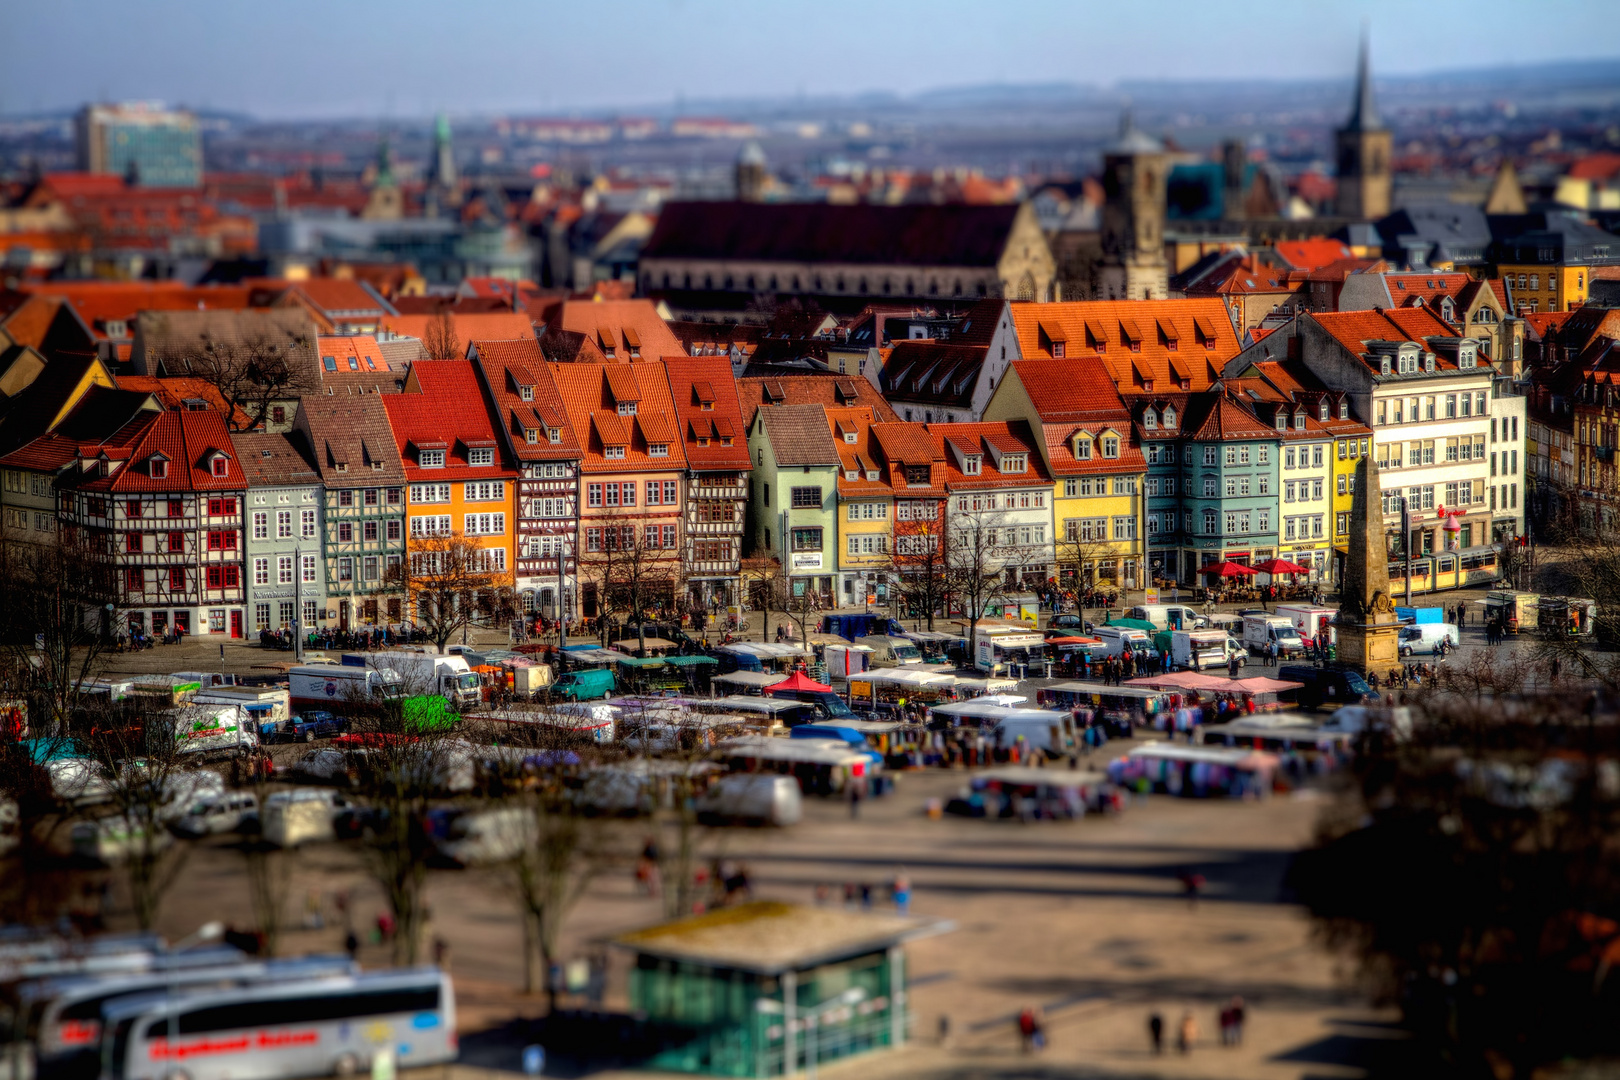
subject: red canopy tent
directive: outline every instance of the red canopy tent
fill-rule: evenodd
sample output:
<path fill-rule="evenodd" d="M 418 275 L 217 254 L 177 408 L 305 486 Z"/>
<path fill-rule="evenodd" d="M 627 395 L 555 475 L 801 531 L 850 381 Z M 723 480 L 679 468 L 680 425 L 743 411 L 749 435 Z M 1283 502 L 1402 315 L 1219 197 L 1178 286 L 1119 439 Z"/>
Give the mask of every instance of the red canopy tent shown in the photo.
<path fill-rule="evenodd" d="M 1311 572 L 1309 568 L 1297 564 L 1283 558 L 1273 558 L 1254 565 L 1253 570 L 1273 575 L 1284 574 L 1307 574 Z"/>
<path fill-rule="evenodd" d="M 788 691 L 800 691 L 829 692 L 833 689 L 828 685 L 818 683 L 800 671 L 796 671 L 782 682 L 766 687 L 767 694 L 779 690 Z"/>
<path fill-rule="evenodd" d="M 1251 576 L 1260 572 L 1255 569 L 1245 565 L 1228 560 L 1218 564 L 1208 565 L 1202 569 L 1202 573 L 1214 573 L 1224 577 Z"/>

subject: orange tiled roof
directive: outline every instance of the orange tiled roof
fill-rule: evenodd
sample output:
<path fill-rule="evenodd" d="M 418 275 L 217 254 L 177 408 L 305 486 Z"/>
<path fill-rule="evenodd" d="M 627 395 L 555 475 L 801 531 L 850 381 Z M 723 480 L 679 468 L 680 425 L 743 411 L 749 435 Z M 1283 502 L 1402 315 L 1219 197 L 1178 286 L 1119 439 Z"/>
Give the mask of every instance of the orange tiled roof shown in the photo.
<path fill-rule="evenodd" d="M 728 359 L 724 357 L 671 357 L 663 361 L 689 465 L 695 469 L 748 469 L 750 464 L 740 402 Z M 707 446 L 698 445 L 699 438 L 709 441 Z M 730 447 L 723 444 L 725 439 L 731 440 Z"/>
<path fill-rule="evenodd" d="M 1050 480 L 1034 436 L 1028 424 L 1023 421 L 1006 422 L 956 423 L 929 424 L 924 426 L 941 448 L 936 460 L 942 457 L 945 488 L 949 491 L 963 491 L 989 488 L 1036 485 Z M 983 449 L 989 440 L 994 440 L 999 449 L 1011 449 L 1027 454 L 1026 472 L 1002 474 L 995 466 L 995 459 Z M 980 472 L 975 475 L 964 474 L 957 456 L 944 449 L 948 444 L 981 456 Z"/>
<path fill-rule="evenodd" d="M 582 333 L 596 342 L 605 354 L 612 348 L 612 359 L 627 359 L 634 350 L 640 360 L 655 360 L 670 356 L 686 355 L 686 350 L 658 313 L 652 301 L 644 299 L 610 300 L 564 300 L 547 309 L 547 326 Z"/>
<path fill-rule="evenodd" d="M 1060 334 L 1064 358 L 1092 354 L 1103 360 L 1120 395 L 1207 389 L 1216 380 L 1223 365 L 1242 349 L 1222 301 L 1216 298 L 1155 301 L 1097 301 L 1010 305 L 1022 354 L 1027 359 L 1051 359 Z"/>
<path fill-rule="evenodd" d="M 1609 152 L 1596 152 L 1588 155 L 1574 162 L 1570 167 L 1567 174 L 1570 178 L 1607 181 L 1620 177 L 1620 154 Z"/>
<path fill-rule="evenodd" d="M 518 458 L 532 460 L 574 460 L 580 455 L 580 440 L 570 421 L 557 385 L 535 339 L 530 337 L 507 341 L 474 341 L 472 347 L 483 373 L 484 385 L 496 404 L 497 411 Z M 526 442 L 526 429 L 539 428 L 537 443 Z M 546 428 L 557 428 L 560 441 L 552 443 Z M 531 388 L 529 401 L 523 397 L 523 387 Z"/>
<path fill-rule="evenodd" d="M 1274 246 L 1274 251 L 1294 270 L 1311 271 L 1339 260 L 1351 258 L 1353 253 L 1349 247 L 1341 241 L 1319 237 L 1299 240 L 1278 241 Z"/>
<path fill-rule="evenodd" d="M 317 309 L 326 315 L 341 312 L 351 312 L 384 314 L 386 310 L 361 283 L 355 280 L 324 277 L 316 277 L 297 282 L 293 288 L 300 293 Z"/>
<path fill-rule="evenodd" d="M 189 376 L 163 377 L 123 374 L 115 376 L 118 388 L 152 394 L 166 410 L 181 410 L 189 408 L 187 402 L 205 402 L 208 408 L 223 414 L 228 410 L 224 396 L 215 384 L 204 378 Z M 234 408 L 231 427 L 240 430 L 247 425 L 249 418 L 245 412 Z"/>
<path fill-rule="evenodd" d="M 450 312 L 450 317 L 462 349 L 472 340 L 510 340 L 535 335 L 534 325 L 526 313 L 462 313 Z M 379 328 L 400 335 L 425 339 L 430 327 L 440 316 L 436 314 L 386 315 L 378 320 Z"/>
<path fill-rule="evenodd" d="M 1455 329 L 1427 307 L 1365 311 L 1312 313 L 1309 317 L 1314 319 L 1332 336 L 1352 354 L 1359 356 L 1366 351 L 1365 342 L 1380 340 L 1421 342 L 1426 338 L 1455 336 Z"/>
<path fill-rule="evenodd" d="M 588 473 L 673 470 L 685 469 L 684 442 L 671 436 L 668 457 L 654 458 L 648 454 L 647 428 L 641 423 L 641 413 L 647 414 L 647 425 L 662 425 L 673 436 L 674 405 L 665 368 L 658 364 L 611 365 L 567 363 L 547 363 L 569 419 L 581 441 L 581 470 Z M 605 436 L 625 448 L 624 458 L 609 459 L 604 456 Z M 618 406 L 634 400 L 636 416 L 618 416 Z M 610 383 L 609 375 L 615 378 L 617 385 Z"/>

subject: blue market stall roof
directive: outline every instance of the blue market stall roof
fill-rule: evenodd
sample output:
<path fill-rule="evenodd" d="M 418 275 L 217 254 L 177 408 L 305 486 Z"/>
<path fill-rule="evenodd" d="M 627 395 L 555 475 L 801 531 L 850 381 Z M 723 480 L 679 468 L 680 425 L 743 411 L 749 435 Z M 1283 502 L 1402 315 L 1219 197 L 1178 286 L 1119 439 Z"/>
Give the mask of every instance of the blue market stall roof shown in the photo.
<path fill-rule="evenodd" d="M 797 905 L 774 901 L 756 901 L 622 934 L 612 939 L 612 944 L 645 955 L 711 967 L 736 969 L 766 975 L 802 970 L 884 950 L 907 941 L 947 932 L 956 924 L 942 920 Z"/>

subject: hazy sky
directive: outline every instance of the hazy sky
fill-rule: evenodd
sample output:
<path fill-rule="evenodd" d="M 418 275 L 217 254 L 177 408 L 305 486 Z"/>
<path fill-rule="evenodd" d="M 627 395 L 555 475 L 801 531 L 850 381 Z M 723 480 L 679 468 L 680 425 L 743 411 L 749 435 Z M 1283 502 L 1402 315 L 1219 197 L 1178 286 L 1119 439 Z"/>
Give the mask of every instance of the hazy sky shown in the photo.
<path fill-rule="evenodd" d="M 1343 77 L 1351 68 L 1360 20 L 1370 21 L 1375 69 L 1386 74 L 1620 55 L 1620 6 L 1609 0 L 1346 0 L 1335 3 L 1219 3 L 1203 0 L 1014 3 L 942 0 L 567 0 L 307 0 L 186 2 L 182 0 L 2 0 L 0 38 L 8 44 L 0 73 L 0 114 L 72 106 L 91 98 L 148 99 L 285 117 L 491 112 L 547 112 L 655 105 L 696 98 L 920 90 L 997 82 L 1072 81 L 1103 84 L 1136 77 Z"/>

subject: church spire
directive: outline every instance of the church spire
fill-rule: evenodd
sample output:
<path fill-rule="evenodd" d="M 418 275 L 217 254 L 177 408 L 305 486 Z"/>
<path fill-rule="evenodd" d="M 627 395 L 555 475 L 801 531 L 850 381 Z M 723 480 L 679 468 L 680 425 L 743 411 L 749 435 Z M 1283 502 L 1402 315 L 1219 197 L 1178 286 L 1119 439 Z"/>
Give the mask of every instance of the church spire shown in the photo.
<path fill-rule="evenodd" d="M 1370 69 L 1368 34 L 1364 26 L 1360 44 L 1355 95 L 1350 116 L 1345 130 L 1353 132 L 1379 130 L 1380 124 L 1374 99 Z"/>

